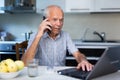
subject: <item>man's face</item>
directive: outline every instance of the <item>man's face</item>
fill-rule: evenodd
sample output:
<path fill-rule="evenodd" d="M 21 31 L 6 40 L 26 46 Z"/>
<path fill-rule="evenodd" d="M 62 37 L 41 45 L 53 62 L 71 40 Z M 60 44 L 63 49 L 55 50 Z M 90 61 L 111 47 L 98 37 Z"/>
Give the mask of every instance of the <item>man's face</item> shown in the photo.
<path fill-rule="evenodd" d="M 64 18 L 63 12 L 60 10 L 54 9 L 56 10 L 52 10 L 49 14 L 48 19 L 52 26 L 51 27 L 52 31 L 50 32 L 55 35 L 59 34 L 62 28 L 64 19 L 63 16 Z"/>

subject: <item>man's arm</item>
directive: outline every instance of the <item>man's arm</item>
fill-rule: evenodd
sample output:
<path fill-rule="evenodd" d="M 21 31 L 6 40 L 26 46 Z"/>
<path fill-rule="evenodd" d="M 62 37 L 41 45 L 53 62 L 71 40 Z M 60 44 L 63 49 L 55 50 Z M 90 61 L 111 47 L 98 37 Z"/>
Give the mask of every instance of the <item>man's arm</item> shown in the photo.
<path fill-rule="evenodd" d="M 83 71 L 87 70 L 88 71 L 92 70 L 93 66 L 93 65 L 89 63 L 84 55 L 85 54 L 83 54 L 78 51 L 77 50 L 74 54 L 73 52 L 73 55 L 78 63 L 77 68 L 78 69 L 82 68 Z"/>
<path fill-rule="evenodd" d="M 78 51 L 76 51 L 73 55 L 78 63 L 79 63 L 84 60 L 86 60 L 86 58 L 83 54 Z"/>
<path fill-rule="evenodd" d="M 25 65 L 27 65 L 27 60 L 33 59 L 35 55 L 38 44 L 41 37 L 42 36 L 36 36 L 39 34 L 37 34 L 34 39 L 30 47 L 27 49 L 25 54 L 23 54 L 22 59 Z"/>
<path fill-rule="evenodd" d="M 38 44 L 46 29 L 52 30 L 51 29 L 49 26 L 46 26 L 49 24 L 47 20 L 49 19 L 45 19 L 44 22 L 43 20 L 39 27 L 38 31 L 32 43 L 28 49 L 27 48 L 25 55 L 24 53 L 22 57 L 22 61 L 23 61 L 26 66 L 27 64 L 27 60 L 33 59 L 35 56 L 38 45 Z"/>

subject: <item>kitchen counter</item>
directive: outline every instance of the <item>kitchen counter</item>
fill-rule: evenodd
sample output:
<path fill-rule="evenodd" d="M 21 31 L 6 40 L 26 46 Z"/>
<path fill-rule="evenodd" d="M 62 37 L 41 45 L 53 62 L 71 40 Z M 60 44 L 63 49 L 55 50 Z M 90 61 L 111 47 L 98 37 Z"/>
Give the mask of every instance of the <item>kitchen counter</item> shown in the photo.
<path fill-rule="evenodd" d="M 83 42 L 79 40 L 73 40 L 73 41 L 76 46 L 76 47 L 80 48 L 78 47 L 83 48 L 106 48 L 114 46 L 120 46 L 120 42 Z"/>
<path fill-rule="evenodd" d="M 23 42 L 21 41 L 0 41 L 0 44 L 13 44 Z"/>
<path fill-rule="evenodd" d="M 74 44 L 77 46 L 119 46 L 120 44 L 120 42 L 83 42 L 79 40 L 73 40 Z M 0 44 L 13 44 L 23 42 L 21 41 L 0 41 Z"/>

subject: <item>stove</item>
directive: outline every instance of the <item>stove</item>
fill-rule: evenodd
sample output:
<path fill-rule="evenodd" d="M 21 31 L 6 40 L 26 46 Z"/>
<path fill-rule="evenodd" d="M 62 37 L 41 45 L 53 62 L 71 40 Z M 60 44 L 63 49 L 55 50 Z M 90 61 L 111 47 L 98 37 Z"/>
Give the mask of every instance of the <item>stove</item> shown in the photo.
<path fill-rule="evenodd" d="M 0 60 L 6 59 L 9 58 L 13 58 L 11 59 L 16 60 L 16 57 L 15 44 L 20 42 L 12 41 L 0 41 Z"/>

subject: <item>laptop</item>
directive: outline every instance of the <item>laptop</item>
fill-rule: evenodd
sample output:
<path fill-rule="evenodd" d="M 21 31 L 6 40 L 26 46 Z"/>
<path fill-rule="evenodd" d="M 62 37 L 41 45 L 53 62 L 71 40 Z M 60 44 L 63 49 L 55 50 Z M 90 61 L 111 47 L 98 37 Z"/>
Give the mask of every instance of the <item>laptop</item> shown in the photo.
<path fill-rule="evenodd" d="M 59 74 L 73 77 L 78 78 L 84 80 L 90 80 L 94 78 L 108 74 L 113 73 L 118 71 L 120 66 L 119 67 L 120 63 L 120 46 L 115 46 L 117 47 L 112 47 L 106 48 L 104 52 L 100 58 L 95 65 L 92 71 L 88 72 L 89 71 L 82 71 L 83 70 L 80 71 L 75 68 L 64 69 L 62 70 L 57 71 Z M 81 71 L 84 72 L 86 72 L 84 74 L 86 75 L 82 76 L 81 75 Z"/>

